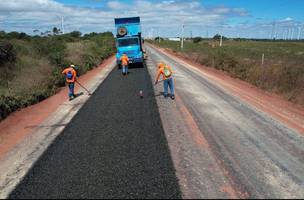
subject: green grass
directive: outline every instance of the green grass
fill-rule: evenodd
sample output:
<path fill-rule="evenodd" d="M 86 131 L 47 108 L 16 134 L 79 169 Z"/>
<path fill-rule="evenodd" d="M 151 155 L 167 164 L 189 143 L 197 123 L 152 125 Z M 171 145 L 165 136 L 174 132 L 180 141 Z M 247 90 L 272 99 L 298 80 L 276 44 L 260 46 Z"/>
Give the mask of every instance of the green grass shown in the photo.
<path fill-rule="evenodd" d="M 61 73 L 62 69 L 72 64 L 79 66 L 78 74 L 81 75 L 92 69 L 100 63 L 106 58 L 113 54 L 115 50 L 114 41 L 114 36 L 110 33 L 104 33 L 78 38 L 74 38 L 69 35 L 45 37 L 27 37 L 26 39 L 4 38 L 0 39 L 0 43 L 4 41 L 12 44 L 16 53 L 16 60 L 13 62 L 0 63 L 0 120 L 4 118 L 10 113 L 18 109 L 38 102 L 57 92 L 58 88 L 65 85 L 65 80 Z"/>
<path fill-rule="evenodd" d="M 225 40 L 222 47 L 219 47 L 219 42 L 211 40 L 204 40 L 198 43 L 194 43 L 191 41 L 185 41 L 184 45 L 184 49 L 180 49 L 180 42 L 168 41 L 164 40 L 159 43 L 154 41 L 149 41 L 162 47 L 171 49 L 185 57 L 207 66 L 212 67 L 227 72 L 232 76 L 246 81 L 256 86 L 269 91 L 274 92 L 295 103 L 304 105 L 304 42 L 268 41 L 241 41 Z M 262 53 L 265 57 L 264 63 L 262 66 Z"/>

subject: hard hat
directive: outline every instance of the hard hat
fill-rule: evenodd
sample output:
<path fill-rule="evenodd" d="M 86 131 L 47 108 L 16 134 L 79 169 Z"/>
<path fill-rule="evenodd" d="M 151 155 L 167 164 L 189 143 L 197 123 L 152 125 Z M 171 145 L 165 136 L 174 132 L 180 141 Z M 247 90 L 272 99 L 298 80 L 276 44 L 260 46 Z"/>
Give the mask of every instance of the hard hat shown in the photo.
<path fill-rule="evenodd" d="M 79 67 L 74 65 L 70 65 L 70 67 L 77 71 L 78 69 L 79 71 Z"/>
<path fill-rule="evenodd" d="M 165 65 L 165 64 L 161 62 L 162 63 L 158 63 L 158 68 L 164 67 Z"/>

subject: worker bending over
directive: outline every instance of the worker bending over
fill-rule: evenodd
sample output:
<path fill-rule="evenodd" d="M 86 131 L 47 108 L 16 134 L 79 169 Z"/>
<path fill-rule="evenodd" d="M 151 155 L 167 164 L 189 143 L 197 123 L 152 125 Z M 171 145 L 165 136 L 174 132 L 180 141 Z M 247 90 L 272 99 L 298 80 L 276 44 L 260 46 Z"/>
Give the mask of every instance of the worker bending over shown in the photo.
<path fill-rule="evenodd" d="M 69 99 L 70 101 L 74 99 L 75 97 L 74 89 L 75 85 L 75 83 L 77 76 L 76 67 L 73 65 L 69 65 L 71 66 L 67 68 L 62 71 L 62 74 L 64 74 L 66 78 L 66 82 L 68 83 L 69 89 Z"/>
<path fill-rule="evenodd" d="M 174 92 L 174 85 L 172 75 L 172 71 L 171 67 L 163 63 L 159 63 L 158 66 L 158 71 L 156 79 L 155 84 L 157 84 L 159 79 L 160 75 L 162 75 L 164 84 L 164 97 L 167 98 L 168 96 L 168 86 L 170 89 L 171 95 L 171 99 L 175 99 Z"/>

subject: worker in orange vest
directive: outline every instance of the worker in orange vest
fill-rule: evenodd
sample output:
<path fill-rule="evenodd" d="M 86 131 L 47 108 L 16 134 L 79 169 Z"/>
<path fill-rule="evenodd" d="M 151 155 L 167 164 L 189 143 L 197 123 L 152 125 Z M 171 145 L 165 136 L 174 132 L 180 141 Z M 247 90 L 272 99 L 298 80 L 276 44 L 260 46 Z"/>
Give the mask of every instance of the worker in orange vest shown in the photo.
<path fill-rule="evenodd" d="M 75 97 L 74 89 L 75 85 L 76 77 L 77 79 L 77 74 L 75 65 L 69 65 L 71 66 L 67 68 L 62 71 L 62 74 L 64 74 L 66 78 L 66 82 L 68 83 L 69 89 L 69 99 L 70 101 L 74 99 Z"/>
<path fill-rule="evenodd" d="M 127 55 L 125 54 L 127 53 L 123 53 L 123 54 L 120 59 L 121 60 L 122 70 L 122 74 L 125 75 L 128 73 L 128 69 L 129 59 Z"/>
<path fill-rule="evenodd" d="M 174 89 L 174 85 L 173 81 L 172 74 L 173 73 L 171 67 L 163 63 L 159 63 L 158 66 L 158 71 L 156 79 L 155 84 L 157 84 L 161 74 L 163 79 L 164 85 L 164 97 L 167 98 L 168 96 L 168 86 L 170 89 L 171 95 L 171 99 L 175 100 Z"/>

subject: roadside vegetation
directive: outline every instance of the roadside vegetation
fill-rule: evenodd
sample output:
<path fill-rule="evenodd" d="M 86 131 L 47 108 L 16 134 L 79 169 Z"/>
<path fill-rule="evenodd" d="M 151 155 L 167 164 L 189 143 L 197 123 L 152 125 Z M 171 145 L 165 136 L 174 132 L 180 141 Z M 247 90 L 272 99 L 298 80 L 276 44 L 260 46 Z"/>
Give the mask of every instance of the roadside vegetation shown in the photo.
<path fill-rule="evenodd" d="M 65 80 L 61 73 L 62 69 L 72 64 L 79 66 L 79 73 L 80 75 L 92 69 L 99 64 L 106 58 L 113 54 L 115 50 L 113 34 L 109 32 L 103 33 L 94 33 L 83 35 L 76 31 L 68 34 L 60 35 L 56 33 L 43 36 L 30 36 L 23 33 L 14 32 L 10 33 L 0 32 L 0 120 L 4 119 L 8 114 L 20 108 L 28 106 L 43 100 L 57 92 L 59 87 L 65 86 Z"/>
<path fill-rule="evenodd" d="M 194 61 L 203 65 L 227 72 L 231 76 L 248 82 L 262 89 L 276 93 L 282 96 L 288 100 L 301 105 L 304 105 L 304 41 L 270 41 L 265 40 L 258 41 L 241 39 L 231 40 L 224 38 L 223 45 L 221 48 L 219 45 L 219 36 L 215 36 L 212 40 L 207 40 L 200 38 L 187 39 L 184 43 L 184 48 L 180 49 L 180 42 L 164 40 L 149 41 L 161 47 L 166 48 L 189 60 Z M 264 53 L 264 60 L 262 61 L 263 55 Z"/>

